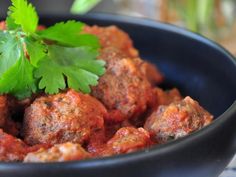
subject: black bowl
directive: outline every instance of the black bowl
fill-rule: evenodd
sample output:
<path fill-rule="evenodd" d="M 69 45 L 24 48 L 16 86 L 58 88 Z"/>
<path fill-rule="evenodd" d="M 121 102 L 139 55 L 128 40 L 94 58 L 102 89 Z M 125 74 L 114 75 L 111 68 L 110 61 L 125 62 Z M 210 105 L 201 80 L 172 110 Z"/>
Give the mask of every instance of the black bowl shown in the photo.
<path fill-rule="evenodd" d="M 75 19 L 83 21 L 89 24 L 108 25 L 116 25 L 128 32 L 134 41 L 135 46 L 139 49 L 142 57 L 156 64 L 165 75 L 166 81 L 163 87 L 170 87 L 175 86 L 179 88 L 184 95 L 189 95 L 195 99 L 215 116 L 216 120 L 209 126 L 186 137 L 166 144 L 141 151 L 124 155 L 115 156 L 101 159 L 95 159 L 73 162 L 56 163 L 34 164 L 12 163 L 0 163 L 0 176 L 16 177 L 40 177 L 44 176 L 57 177 L 73 177 L 77 176 L 94 177 L 118 177 L 122 176 L 133 177 L 209 177 L 218 176 L 223 170 L 229 162 L 235 153 L 236 147 L 236 103 L 234 103 L 236 96 L 236 63 L 231 55 L 221 47 L 213 42 L 201 36 L 174 26 L 147 20 L 134 18 L 101 14 L 91 14 L 83 17 L 53 16 L 41 18 L 41 24 L 51 25 L 56 22 L 71 19 Z"/>

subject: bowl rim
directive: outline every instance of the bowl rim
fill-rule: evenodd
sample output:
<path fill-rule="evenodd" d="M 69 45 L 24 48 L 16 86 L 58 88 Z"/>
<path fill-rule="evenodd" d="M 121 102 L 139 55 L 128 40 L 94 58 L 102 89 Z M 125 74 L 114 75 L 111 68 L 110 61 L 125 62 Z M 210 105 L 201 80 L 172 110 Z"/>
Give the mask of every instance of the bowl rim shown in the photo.
<path fill-rule="evenodd" d="M 228 108 L 209 125 L 180 139 L 170 141 L 166 143 L 161 145 L 155 146 L 134 152 L 126 154 L 115 155 L 109 157 L 95 158 L 77 161 L 56 162 L 36 163 L 29 163 L 9 162 L 11 163 L 4 162 L 0 162 L 0 171 L 3 170 L 20 169 L 24 168 L 25 170 L 30 169 L 41 168 L 39 169 L 53 168 L 57 169 L 62 167 L 67 169 L 80 168 L 94 168 L 110 166 L 114 164 L 119 165 L 130 162 L 137 161 L 166 153 L 184 146 L 198 139 L 221 126 L 223 124 L 228 121 L 229 118 L 236 114 L 236 102 L 235 100 L 229 108 Z M 236 61 L 234 56 L 223 47 L 219 44 L 206 37 L 199 34 L 172 24 L 160 22 L 145 18 L 140 18 L 128 16 L 106 13 L 90 13 L 83 16 L 77 15 L 56 14 L 44 15 L 41 17 L 48 18 L 78 19 L 84 21 L 91 19 L 94 19 L 100 21 L 110 21 L 124 23 L 134 25 L 140 25 L 145 27 L 154 28 L 177 34 L 204 44 L 224 54 L 227 59 L 234 65 L 236 70 Z"/>

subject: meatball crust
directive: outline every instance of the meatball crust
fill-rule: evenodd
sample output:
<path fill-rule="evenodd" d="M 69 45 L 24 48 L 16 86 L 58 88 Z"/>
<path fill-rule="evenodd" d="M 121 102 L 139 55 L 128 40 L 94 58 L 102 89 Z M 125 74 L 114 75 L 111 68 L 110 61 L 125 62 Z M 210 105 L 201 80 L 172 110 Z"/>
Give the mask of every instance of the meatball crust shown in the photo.
<path fill-rule="evenodd" d="M 138 67 L 140 71 L 146 78 L 152 86 L 154 86 L 158 84 L 161 84 L 163 82 L 164 78 L 164 76 L 162 74 L 155 65 L 150 63 L 146 61 L 141 59 L 142 58 L 135 57 L 137 58 L 133 58 L 134 61 Z"/>
<path fill-rule="evenodd" d="M 100 77 L 98 85 L 92 88 L 92 95 L 101 101 L 106 107 L 108 109 L 109 115 L 107 120 L 119 122 L 133 117 L 137 117 L 146 111 L 147 107 L 152 104 L 153 98 L 153 90 L 151 85 L 145 76 L 139 69 L 142 62 L 139 58 L 123 58 L 114 50 L 110 50 L 103 54 L 102 53 L 103 59 L 106 60 L 106 73 L 101 77 Z M 109 58 L 108 60 L 103 58 Z"/>
<path fill-rule="evenodd" d="M 85 26 L 84 31 L 86 33 L 92 34 L 97 36 L 98 37 L 102 48 L 110 47 L 111 46 L 120 50 L 129 57 L 137 57 L 138 55 L 138 51 L 133 47 L 133 43 L 128 34 L 122 30 L 115 26 L 104 27 L 94 26 Z"/>
<path fill-rule="evenodd" d="M 159 106 L 157 110 L 152 113 L 150 117 L 146 121 L 144 127 L 154 138 L 158 142 L 163 143 L 171 139 L 176 139 L 185 136 L 194 131 L 198 130 L 207 125 L 210 124 L 213 119 L 213 116 L 199 105 L 198 102 L 189 97 L 185 97 L 183 100 L 174 102 L 169 105 Z"/>
<path fill-rule="evenodd" d="M 50 148 L 49 149 L 41 148 L 37 151 L 28 153 L 25 157 L 24 160 L 24 162 L 60 162 L 67 161 L 80 160 L 85 159 L 90 157 L 90 154 L 83 149 L 80 144 L 76 144 L 69 142 L 61 144 L 57 144 Z"/>
<path fill-rule="evenodd" d="M 64 93 L 60 93 L 55 95 L 43 96 L 38 98 L 26 109 L 23 124 L 23 135 L 25 142 L 31 145 L 42 143 L 49 144 L 63 143 L 68 141 L 82 144 L 87 141 L 88 141 L 91 135 L 104 128 L 104 122 L 103 118 L 107 113 L 105 107 L 97 100 L 91 96 L 77 92 L 73 90 L 69 90 Z"/>

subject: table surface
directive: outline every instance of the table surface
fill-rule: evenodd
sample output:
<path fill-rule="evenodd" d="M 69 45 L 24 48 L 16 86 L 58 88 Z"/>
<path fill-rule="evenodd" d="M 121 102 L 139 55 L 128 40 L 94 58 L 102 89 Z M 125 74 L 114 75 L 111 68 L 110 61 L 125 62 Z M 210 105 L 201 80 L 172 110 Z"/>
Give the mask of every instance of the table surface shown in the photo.
<path fill-rule="evenodd" d="M 236 177 L 236 155 L 231 162 L 221 175 L 218 177 Z"/>

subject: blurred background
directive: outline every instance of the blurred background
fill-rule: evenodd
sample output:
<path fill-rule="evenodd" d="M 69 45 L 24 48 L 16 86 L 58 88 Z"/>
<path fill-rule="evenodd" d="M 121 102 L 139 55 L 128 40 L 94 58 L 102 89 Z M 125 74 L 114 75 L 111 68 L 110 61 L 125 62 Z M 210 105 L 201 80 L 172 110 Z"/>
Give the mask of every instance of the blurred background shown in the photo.
<path fill-rule="evenodd" d="M 72 13 L 77 14 L 84 14 L 88 12 L 102 12 L 147 18 L 174 24 L 191 30 L 199 33 L 218 42 L 225 47 L 232 53 L 236 55 L 236 0 L 29 0 L 34 4 L 41 15 L 50 14 L 68 14 Z M 6 16 L 7 8 L 10 4 L 10 0 L 1 0 L 0 3 L 1 10 L 0 11 L 0 16 L 2 17 Z"/>

